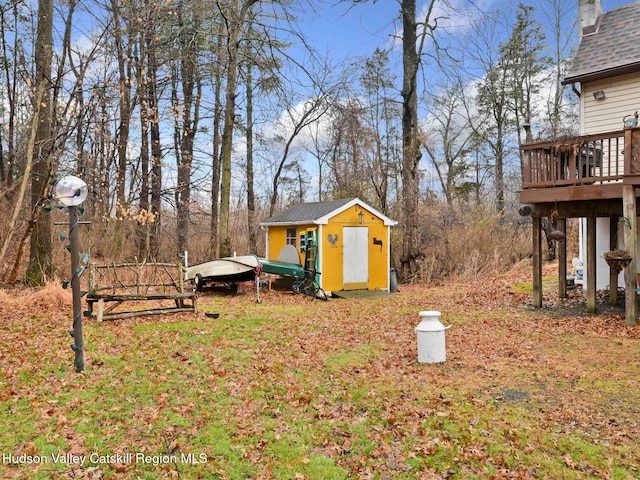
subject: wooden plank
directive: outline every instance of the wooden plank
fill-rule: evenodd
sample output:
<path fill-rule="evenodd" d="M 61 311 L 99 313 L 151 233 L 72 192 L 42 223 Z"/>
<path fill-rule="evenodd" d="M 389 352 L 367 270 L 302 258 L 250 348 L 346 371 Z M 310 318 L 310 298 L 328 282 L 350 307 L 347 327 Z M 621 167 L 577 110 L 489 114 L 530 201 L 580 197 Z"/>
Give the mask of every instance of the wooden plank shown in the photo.
<path fill-rule="evenodd" d="M 533 294 L 533 304 L 534 308 L 542 308 L 542 246 L 541 219 L 538 217 L 534 217 L 533 220 Z"/>
<path fill-rule="evenodd" d="M 129 318 L 140 316 L 152 315 L 159 314 L 169 314 L 187 312 L 194 312 L 194 308 L 178 308 L 173 307 L 169 308 L 153 309 L 136 311 L 126 312 L 119 312 L 110 314 L 104 316 L 104 320 L 111 320 Z"/>
<path fill-rule="evenodd" d="M 632 260 L 625 270 L 625 311 L 626 325 L 631 326 L 637 324 L 638 310 L 638 303 L 636 291 L 638 284 L 637 279 L 638 263 L 636 258 L 638 253 L 637 220 L 636 189 L 632 186 L 625 186 L 623 203 L 624 203 L 625 224 L 624 228 L 625 246 L 627 250 L 631 253 Z"/>
<path fill-rule="evenodd" d="M 145 283 L 141 285 L 134 283 L 118 283 L 118 284 L 98 286 L 95 287 L 94 292 L 104 291 L 105 290 L 113 290 L 118 288 L 129 289 L 134 289 L 139 290 L 141 286 L 146 288 L 159 287 L 176 287 L 175 283 Z M 180 293 L 179 291 L 175 293 Z"/>
<path fill-rule="evenodd" d="M 181 264 L 169 263 L 130 263 L 101 265 L 91 264 L 90 269 L 95 273 L 91 283 L 92 288 L 86 299 L 89 309 L 89 315 L 94 317 L 93 306 L 96 302 L 98 306 L 95 315 L 99 321 L 147 315 L 182 312 L 190 312 L 197 313 L 197 295 L 193 292 L 184 292 L 184 284 L 182 280 L 183 268 Z M 114 311 L 127 302 L 152 302 L 161 300 L 172 300 L 176 303 L 174 307 L 161 306 L 157 308 L 151 308 L 145 304 L 140 310 L 126 311 Z M 96 272 L 103 269 L 106 275 L 111 275 L 116 283 L 112 285 L 98 285 L 97 279 L 102 277 Z M 147 293 L 143 291 L 157 287 L 170 288 L 174 291 L 153 292 Z M 135 279 L 135 283 L 124 283 L 132 274 Z M 147 269 L 148 274 L 143 280 L 143 270 Z M 100 291 L 110 291 L 113 293 L 96 293 Z M 167 275 L 171 283 L 165 283 Z M 107 309 L 104 305 L 112 303 Z M 172 272 L 177 271 L 177 278 Z"/>
<path fill-rule="evenodd" d="M 559 298 L 567 298 L 567 253 L 566 230 L 566 218 L 557 218 L 557 226 L 558 230 L 565 234 L 565 239 L 561 240 L 557 242 L 558 258 L 558 292 Z"/>
<path fill-rule="evenodd" d="M 621 198 L 617 199 L 592 201 L 570 202 L 548 202 L 526 205 L 530 211 L 530 217 L 543 217 L 548 216 L 550 211 L 557 210 L 560 218 L 583 218 L 591 214 L 597 217 L 622 216 L 623 212 Z"/>
<path fill-rule="evenodd" d="M 623 183 L 621 182 L 581 186 L 563 186 L 552 188 L 543 188 L 524 190 L 519 191 L 520 203 L 530 204 L 556 202 L 570 202 L 594 200 L 621 199 Z"/>
<path fill-rule="evenodd" d="M 98 300 L 98 305 L 96 317 L 98 322 L 102 322 L 104 317 L 104 301 L 101 299 Z"/>
<path fill-rule="evenodd" d="M 587 250 L 586 254 L 587 260 L 587 265 L 586 272 L 587 276 L 586 287 L 586 299 L 587 313 L 593 314 L 597 312 L 596 291 L 596 217 L 592 215 L 587 217 L 587 240 L 586 238 Z"/>
<path fill-rule="evenodd" d="M 618 272 L 612 268 L 609 268 L 609 301 L 610 305 L 617 305 L 618 299 Z M 619 218 L 614 216 L 609 218 L 609 249 L 613 250 L 618 248 L 617 236 L 618 232 Z"/>
<path fill-rule="evenodd" d="M 193 293 L 179 293 L 163 293 L 131 294 L 95 294 L 88 297 L 87 300 L 90 301 L 102 300 L 107 302 L 128 301 L 162 300 L 164 299 L 168 300 L 177 299 L 192 299 L 197 296 Z"/>
<path fill-rule="evenodd" d="M 117 264 L 96 264 L 96 269 L 106 269 L 128 267 L 138 267 L 141 265 L 137 263 L 125 263 Z M 151 267 L 171 267 L 175 268 L 176 264 L 172 263 L 163 263 L 159 262 L 157 263 L 147 263 L 146 266 Z"/>

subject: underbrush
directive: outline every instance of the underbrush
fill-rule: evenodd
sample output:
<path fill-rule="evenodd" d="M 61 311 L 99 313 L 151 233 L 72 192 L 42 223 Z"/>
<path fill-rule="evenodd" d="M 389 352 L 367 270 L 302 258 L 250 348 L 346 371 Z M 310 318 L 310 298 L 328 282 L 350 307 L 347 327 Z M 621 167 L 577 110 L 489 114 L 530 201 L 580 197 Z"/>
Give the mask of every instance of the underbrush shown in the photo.
<path fill-rule="evenodd" d="M 35 288 L 14 288 L 6 289 L 0 288 L 0 304 L 6 310 L 39 309 L 45 312 L 57 311 L 71 309 L 73 305 L 72 300 L 72 294 L 70 288 L 66 289 L 62 288 L 62 282 L 58 280 L 47 282 L 46 286 Z"/>
<path fill-rule="evenodd" d="M 423 212 L 422 238 L 424 257 L 421 263 L 420 275 L 413 279 L 417 282 L 427 283 L 451 281 L 471 281 L 485 276 L 507 271 L 531 254 L 531 223 L 519 217 L 507 217 L 497 214 L 494 209 L 483 206 L 458 209 L 435 203 Z"/>

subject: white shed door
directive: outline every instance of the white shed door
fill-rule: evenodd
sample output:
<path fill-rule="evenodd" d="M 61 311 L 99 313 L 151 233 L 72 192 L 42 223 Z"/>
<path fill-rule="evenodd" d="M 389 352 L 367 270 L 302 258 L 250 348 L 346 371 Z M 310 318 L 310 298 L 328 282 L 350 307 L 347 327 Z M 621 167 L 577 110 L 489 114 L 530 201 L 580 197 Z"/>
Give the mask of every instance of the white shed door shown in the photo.
<path fill-rule="evenodd" d="M 365 289 L 368 288 L 368 227 L 343 227 L 343 290 Z"/>

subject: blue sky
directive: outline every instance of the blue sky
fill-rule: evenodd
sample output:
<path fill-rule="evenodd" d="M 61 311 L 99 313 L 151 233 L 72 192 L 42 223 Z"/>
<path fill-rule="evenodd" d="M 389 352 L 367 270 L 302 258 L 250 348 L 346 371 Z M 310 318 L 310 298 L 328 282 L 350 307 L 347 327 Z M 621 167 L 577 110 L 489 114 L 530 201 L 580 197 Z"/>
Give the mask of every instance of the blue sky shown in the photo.
<path fill-rule="evenodd" d="M 324 4 L 315 3 L 316 15 L 305 17 L 300 27 L 304 32 L 309 43 L 321 53 L 325 53 L 336 62 L 343 60 L 347 63 L 371 56 L 376 48 L 389 49 L 395 31 L 399 28 L 399 0 L 371 0 L 354 5 L 348 0 L 327 0 Z M 543 10 L 548 4 L 543 0 L 448 0 L 450 5 L 456 6 L 456 11 L 447 13 L 449 19 L 446 30 L 450 41 L 454 43 L 461 38 L 473 20 L 480 17 L 480 13 L 498 10 L 503 12 L 501 17 L 504 39 L 509 35 L 509 26 L 515 24 L 515 14 L 519 3 L 530 4 L 534 6 L 538 20 L 544 26 L 549 23 Z M 577 47 L 578 33 L 573 27 L 578 15 L 578 0 L 565 0 L 567 9 L 566 13 L 567 29 L 572 45 Z M 397 55 L 392 55 L 391 66 L 400 79 L 401 73 L 400 52 L 401 42 L 396 43 Z M 604 12 L 632 2 L 627 0 L 602 0 L 602 8 Z M 432 82 L 441 72 L 434 70 L 426 74 Z M 428 3 L 418 1 L 418 12 Z M 315 169 L 312 165 L 305 165 L 313 176 Z M 437 7 L 442 7 L 444 0 L 438 0 Z M 509 13 L 513 13 L 511 22 Z M 438 35 L 442 35 L 443 28 Z"/>
<path fill-rule="evenodd" d="M 340 56 L 357 55 L 369 55 L 378 47 L 384 48 L 392 37 L 399 13 L 399 5 L 397 0 L 379 0 L 375 2 L 370 1 L 350 7 L 349 3 L 339 3 L 332 1 L 317 6 L 318 14 L 303 22 L 303 27 L 311 42 L 318 50 L 333 53 Z M 466 10 L 467 14 L 453 21 L 461 28 L 470 19 L 474 9 L 507 9 L 516 10 L 518 3 L 533 4 L 538 10 L 543 3 L 539 1 L 511 0 L 452 0 L 452 3 Z M 602 0 L 602 11 L 607 11 L 625 4 L 632 3 L 628 0 Z M 573 17 L 577 17 L 578 0 L 565 0 L 572 5 Z M 425 6 L 425 2 L 418 2 L 418 9 Z"/>

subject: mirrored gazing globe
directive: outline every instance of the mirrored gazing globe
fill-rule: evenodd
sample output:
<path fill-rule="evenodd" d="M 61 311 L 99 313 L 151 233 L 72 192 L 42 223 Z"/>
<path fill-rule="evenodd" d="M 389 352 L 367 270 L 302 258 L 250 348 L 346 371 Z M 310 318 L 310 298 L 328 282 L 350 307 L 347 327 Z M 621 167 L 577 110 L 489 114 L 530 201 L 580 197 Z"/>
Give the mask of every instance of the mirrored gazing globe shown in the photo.
<path fill-rule="evenodd" d="M 65 206 L 77 206 L 83 203 L 87 197 L 88 191 L 86 183 L 78 177 L 70 175 L 64 177 L 57 182 L 54 193 L 56 198 Z"/>

